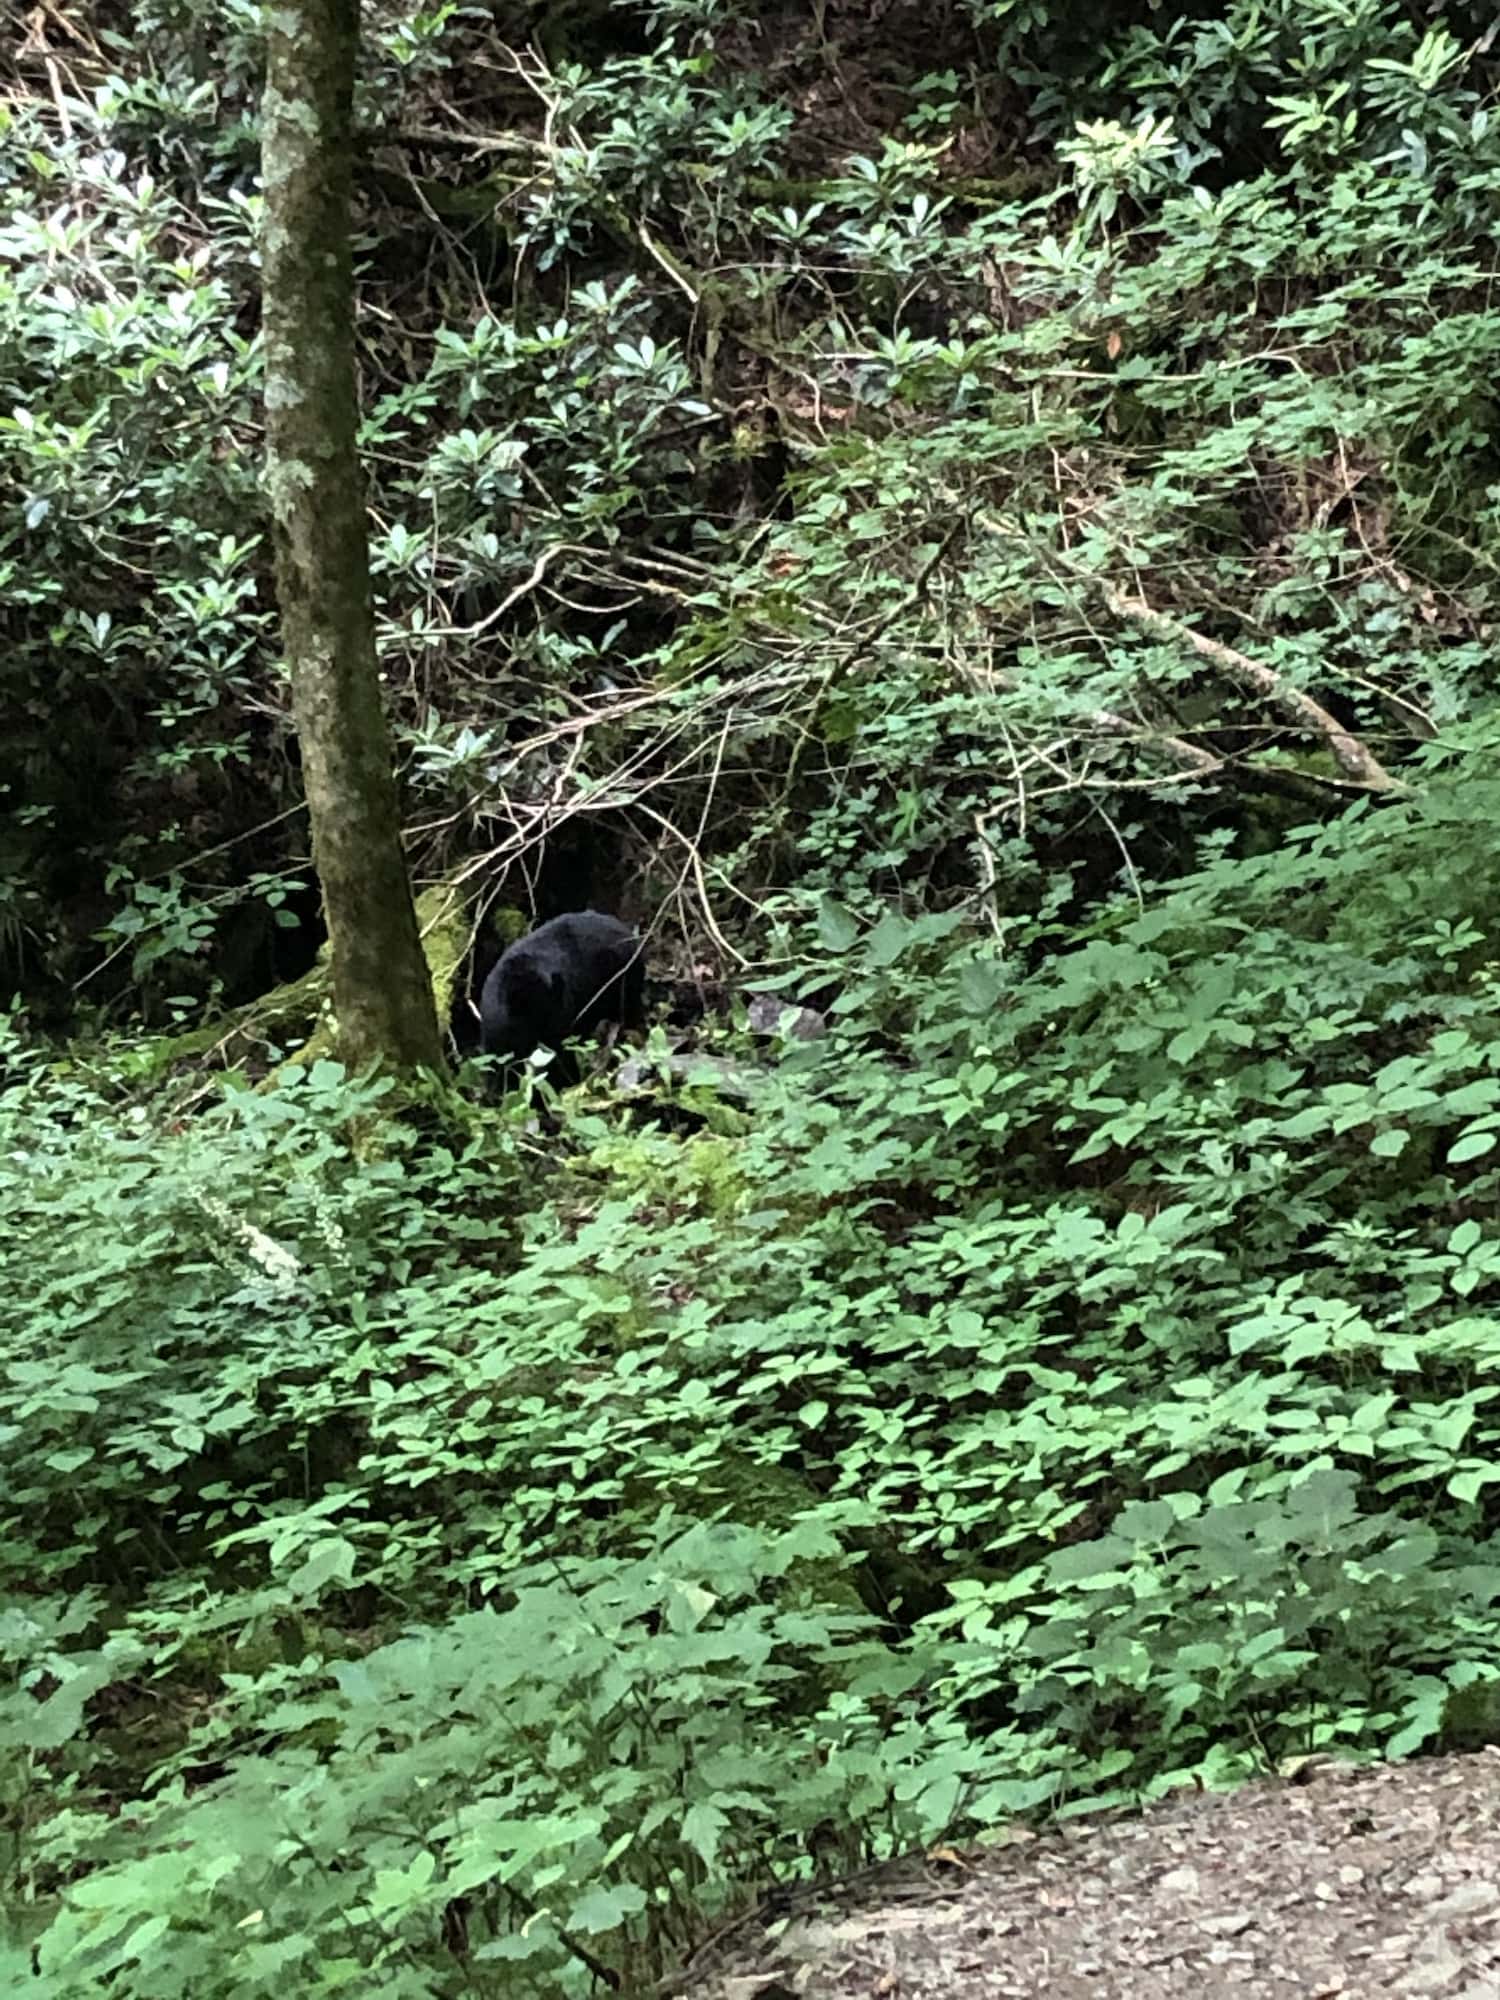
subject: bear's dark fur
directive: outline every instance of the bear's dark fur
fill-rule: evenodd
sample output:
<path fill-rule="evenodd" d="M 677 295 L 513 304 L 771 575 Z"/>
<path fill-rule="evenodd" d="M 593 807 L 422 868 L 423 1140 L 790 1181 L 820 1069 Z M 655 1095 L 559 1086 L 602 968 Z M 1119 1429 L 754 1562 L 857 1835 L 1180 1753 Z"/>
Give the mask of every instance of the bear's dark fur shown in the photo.
<path fill-rule="evenodd" d="M 621 921 L 597 912 L 585 911 L 556 917 L 505 949 L 488 974 L 480 996 L 481 1044 L 485 1053 L 519 1061 L 543 1044 L 557 1050 L 565 1037 L 590 1034 L 608 1022 L 633 1027 L 644 1025 L 645 943 Z"/>

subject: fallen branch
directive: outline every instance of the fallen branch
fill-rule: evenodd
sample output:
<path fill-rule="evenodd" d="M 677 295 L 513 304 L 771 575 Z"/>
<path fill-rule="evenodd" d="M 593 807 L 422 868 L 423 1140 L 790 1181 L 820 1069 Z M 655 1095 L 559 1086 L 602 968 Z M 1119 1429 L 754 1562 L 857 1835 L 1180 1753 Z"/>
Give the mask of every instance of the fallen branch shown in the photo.
<path fill-rule="evenodd" d="M 1318 703 L 1272 670 L 1232 647 L 1198 633 L 1138 598 L 1107 586 L 1104 599 L 1114 613 L 1158 639 L 1187 647 L 1239 686 L 1274 703 L 1290 719 L 1324 740 L 1337 767 L 1348 778 L 1371 792 L 1401 792 L 1407 788 L 1387 772 L 1370 750 Z"/>

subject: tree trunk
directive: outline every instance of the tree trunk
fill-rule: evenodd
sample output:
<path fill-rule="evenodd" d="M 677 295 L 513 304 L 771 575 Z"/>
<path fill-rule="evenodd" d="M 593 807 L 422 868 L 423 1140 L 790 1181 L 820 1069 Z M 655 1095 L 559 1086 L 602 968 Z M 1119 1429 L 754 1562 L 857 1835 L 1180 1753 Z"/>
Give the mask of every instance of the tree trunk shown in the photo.
<path fill-rule="evenodd" d="M 439 1067 L 442 1045 L 401 843 L 397 790 L 376 658 L 363 489 L 358 462 L 349 209 L 353 78 L 358 36 L 358 0 L 300 0 L 297 8 L 267 9 L 268 62 L 263 111 L 263 312 L 268 473 L 284 651 L 289 667 L 316 866 L 329 931 L 339 1054 L 353 1068 L 378 1060 L 397 1068 Z"/>

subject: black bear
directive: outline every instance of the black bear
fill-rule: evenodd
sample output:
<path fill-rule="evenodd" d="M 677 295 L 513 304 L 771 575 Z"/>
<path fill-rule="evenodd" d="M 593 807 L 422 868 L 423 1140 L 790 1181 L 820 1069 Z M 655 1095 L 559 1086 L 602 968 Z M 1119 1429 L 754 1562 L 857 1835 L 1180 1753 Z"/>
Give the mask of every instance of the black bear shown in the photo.
<path fill-rule="evenodd" d="M 552 918 L 505 950 L 490 970 L 480 995 L 481 1045 L 484 1053 L 522 1061 L 541 1044 L 557 1050 L 566 1036 L 588 1034 L 608 1022 L 634 1027 L 644 1025 L 645 943 L 620 920 L 591 910 Z"/>

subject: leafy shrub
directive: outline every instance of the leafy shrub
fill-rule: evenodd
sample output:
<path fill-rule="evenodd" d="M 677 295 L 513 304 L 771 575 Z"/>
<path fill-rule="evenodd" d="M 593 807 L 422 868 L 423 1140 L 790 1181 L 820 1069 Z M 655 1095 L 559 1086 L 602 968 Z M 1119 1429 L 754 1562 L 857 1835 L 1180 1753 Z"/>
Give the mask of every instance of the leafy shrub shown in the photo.
<path fill-rule="evenodd" d="M 663 1123 L 580 1097 L 545 1144 L 522 1106 L 460 1114 L 441 1139 L 329 1064 L 289 1065 L 263 1086 L 164 1081 L 161 1051 L 0 1049 L 0 1426 L 7 1457 L 0 1802 L 16 1985 L 71 1995 L 581 1988 L 593 1962 L 650 1979 L 706 1912 L 761 1884 L 995 1820 L 1232 1778 L 1319 1745 L 1365 1757 L 1486 1735 L 1496 1715 L 1496 1057 L 1493 388 L 1487 217 L 1498 180 L 1484 47 L 1391 6 L 1232 8 L 1227 23 L 1125 7 L 1088 26 L 1041 1 L 965 9 L 1006 65 L 936 65 L 928 21 L 872 132 L 754 72 L 746 9 L 661 0 L 638 47 L 613 46 L 587 9 L 524 69 L 495 59 L 489 16 L 379 9 L 362 88 L 366 427 L 383 654 L 429 868 L 487 841 L 498 870 L 599 828 L 788 995 L 826 1008 L 828 1036 L 778 1048 L 732 1112 L 691 1081 Z M 125 75 L 9 103 L 0 166 L 0 568 L 24 809 L 0 854 L 0 922 L 30 992 L 87 961 L 147 1016 L 190 1007 L 247 947 L 237 919 L 283 905 L 301 857 L 254 500 L 253 9 L 142 5 Z M 1388 782 L 1350 779 L 1338 732 L 1358 733 Z M 822 60 L 798 15 L 777 75 Z"/>
<path fill-rule="evenodd" d="M 11 1835 L 60 1995 L 103 1970 L 127 1993 L 253 1991 L 295 1963 L 298 1979 L 404 1979 L 413 1993 L 483 1990 L 490 1976 L 583 1981 L 590 1956 L 648 1971 L 684 1924 L 741 1884 L 1049 1806 L 1084 1809 L 1199 1775 L 1217 1783 L 1313 1747 L 1396 1753 L 1480 1727 L 1500 1664 L 1493 1633 L 1497 1433 L 1492 1207 L 1500 1092 L 1487 909 L 1495 798 L 1480 757 L 1434 754 L 1420 797 L 1296 832 L 1276 854 L 1205 862 L 1150 903 L 1104 902 L 1083 936 L 1016 929 L 1003 948 L 945 919 L 863 925 L 831 903 L 801 944 L 808 981 L 842 988 L 827 1038 L 785 1048 L 734 1143 L 643 1128 L 577 1103 L 567 1148 L 540 1182 L 519 1120 L 483 1113 L 457 1149 L 393 1124 L 374 1152 L 337 1137 L 378 1107 L 329 1065 L 175 1112 L 21 1062 L 5 1087 L 5 1296 L 14 1301 L 0 1414 L 9 1438 Z M 134 1798 L 127 1838 L 109 1798 Z"/>

